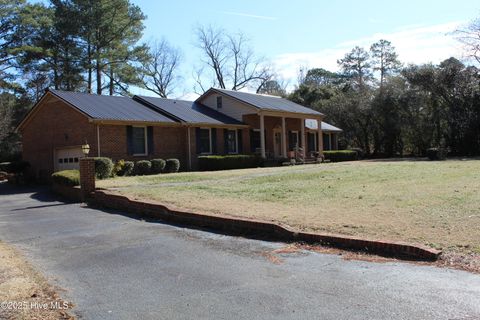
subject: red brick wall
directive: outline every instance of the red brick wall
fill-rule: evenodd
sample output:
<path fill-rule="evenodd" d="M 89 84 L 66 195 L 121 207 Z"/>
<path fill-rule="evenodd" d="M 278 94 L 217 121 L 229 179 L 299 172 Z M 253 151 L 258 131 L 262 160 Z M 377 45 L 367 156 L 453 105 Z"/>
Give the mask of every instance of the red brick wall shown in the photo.
<path fill-rule="evenodd" d="M 154 150 L 153 154 L 146 156 L 132 156 L 127 154 L 127 144 L 126 125 L 100 125 L 100 155 L 106 157 L 112 158 L 114 160 L 118 160 L 122 159 L 135 161 L 145 159 L 163 158 L 161 159 L 175 158 L 179 159 L 181 163 L 181 170 L 188 170 L 186 141 L 187 143 L 187 132 L 185 127 L 176 127 L 154 126 L 153 131 Z M 97 156 L 97 154 L 91 154 L 91 156 Z"/>
<path fill-rule="evenodd" d="M 71 107 L 60 101 L 46 100 L 37 110 L 22 129 L 23 159 L 30 162 L 31 166 L 30 173 L 41 180 L 48 180 L 50 175 L 54 169 L 54 152 L 55 148 L 82 145 L 87 140 L 91 146 L 91 154 L 96 154 L 96 147 L 94 143 L 96 135 L 95 126 L 88 122 L 88 118 L 78 112 Z"/>

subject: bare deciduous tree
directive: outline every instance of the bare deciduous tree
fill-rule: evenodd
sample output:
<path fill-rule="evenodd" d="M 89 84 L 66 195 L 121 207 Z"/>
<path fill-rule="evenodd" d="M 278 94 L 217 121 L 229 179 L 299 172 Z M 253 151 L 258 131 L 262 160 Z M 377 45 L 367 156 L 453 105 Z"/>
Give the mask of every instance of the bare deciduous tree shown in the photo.
<path fill-rule="evenodd" d="M 159 42 L 155 42 L 150 46 L 149 61 L 144 66 L 142 70 L 142 83 L 144 88 L 155 93 L 161 97 L 166 98 L 171 94 L 176 84 L 180 78 L 177 73 L 179 65 L 181 61 L 181 54 L 180 50 L 172 46 L 164 39 Z"/>
<path fill-rule="evenodd" d="M 196 91 L 200 90 L 203 91 L 205 86 L 202 83 L 212 78 L 213 85 L 224 89 L 239 90 L 248 86 L 257 89 L 266 81 L 270 80 L 273 74 L 272 69 L 265 61 L 265 59 L 257 57 L 249 45 L 249 41 L 242 33 L 234 34 L 227 34 L 226 30 L 200 26 L 196 28 L 197 44 L 203 55 L 202 61 L 206 68 L 199 68 L 196 73 Z M 213 74 L 208 75 L 209 71 Z"/>
<path fill-rule="evenodd" d="M 455 32 L 456 37 L 465 47 L 468 57 L 473 59 L 480 63 L 480 18 L 477 18 L 469 24 L 460 29 Z"/>

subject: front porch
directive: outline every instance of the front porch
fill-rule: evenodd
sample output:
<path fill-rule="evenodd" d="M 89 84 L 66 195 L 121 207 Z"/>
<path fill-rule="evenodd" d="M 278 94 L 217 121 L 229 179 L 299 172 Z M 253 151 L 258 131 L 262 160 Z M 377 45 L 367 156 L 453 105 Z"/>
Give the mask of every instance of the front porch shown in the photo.
<path fill-rule="evenodd" d="M 315 161 L 322 156 L 323 146 L 323 139 L 317 137 L 322 137 L 322 129 L 319 125 L 316 130 L 312 130 L 306 126 L 306 120 L 321 123 L 322 117 L 312 119 L 312 115 L 287 114 L 263 113 L 243 115 L 243 122 L 251 126 L 250 133 L 250 151 L 259 155 L 266 160 L 286 160 L 295 159 L 300 162 Z"/>

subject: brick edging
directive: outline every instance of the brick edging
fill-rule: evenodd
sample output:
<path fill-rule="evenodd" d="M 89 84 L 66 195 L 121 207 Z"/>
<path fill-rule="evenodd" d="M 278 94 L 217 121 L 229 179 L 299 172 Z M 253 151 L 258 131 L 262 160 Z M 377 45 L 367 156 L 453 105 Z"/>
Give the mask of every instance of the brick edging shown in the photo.
<path fill-rule="evenodd" d="M 97 190 L 90 195 L 89 201 L 104 207 L 126 211 L 150 218 L 158 219 L 168 222 L 218 230 L 231 234 L 261 234 L 263 238 L 282 241 L 296 241 L 310 243 L 317 243 L 339 248 L 365 251 L 382 255 L 397 256 L 401 258 L 420 260 L 437 260 L 442 251 L 424 246 L 405 243 L 386 241 L 370 240 L 353 237 L 303 232 L 293 230 L 288 227 L 273 223 L 249 219 L 196 213 L 191 211 L 180 211 L 171 209 L 161 204 L 150 201 L 133 200 L 127 197 L 102 190 Z"/>

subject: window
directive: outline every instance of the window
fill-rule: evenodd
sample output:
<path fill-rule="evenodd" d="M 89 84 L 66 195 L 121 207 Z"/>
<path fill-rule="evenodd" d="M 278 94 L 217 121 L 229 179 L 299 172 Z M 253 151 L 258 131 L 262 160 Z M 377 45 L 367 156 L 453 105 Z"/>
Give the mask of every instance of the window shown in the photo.
<path fill-rule="evenodd" d="M 216 100 L 217 104 L 217 109 L 221 109 L 223 105 L 222 96 L 217 96 Z"/>
<path fill-rule="evenodd" d="M 329 151 L 327 150 L 331 150 L 330 141 L 330 137 L 328 133 L 323 132 L 322 134 L 323 136 L 323 149 Z"/>
<path fill-rule="evenodd" d="M 200 128 L 199 133 L 199 140 L 198 138 L 199 144 L 199 149 L 200 153 L 211 153 L 212 148 L 211 139 L 211 130 L 208 128 Z"/>
<path fill-rule="evenodd" d="M 313 151 L 317 151 L 318 144 L 317 141 L 317 137 L 316 133 L 308 133 L 307 140 L 308 138 L 307 144 L 308 142 L 308 151 L 312 152 Z"/>
<path fill-rule="evenodd" d="M 146 155 L 147 153 L 147 147 L 146 128 L 144 127 L 132 127 L 132 141 L 133 155 Z"/>
<path fill-rule="evenodd" d="M 299 147 L 299 138 L 298 131 L 292 131 L 290 132 L 289 143 L 289 147 L 290 151 L 295 151 L 296 148 Z"/>
<path fill-rule="evenodd" d="M 226 144 L 227 148 L 226 152 L 229 153 L 237 153 L 238 151 L 238 149 L 237 130 L 227 130 L 226 139 Z"/>
<path fill-rule="evenodd" d="M 251 151 L 253 152 L 257 152 L 261 147 L 261 142 L 260 131 L 259 129 L 255 129 L 250 133 L 252 134 L 251 139 Z"/>

